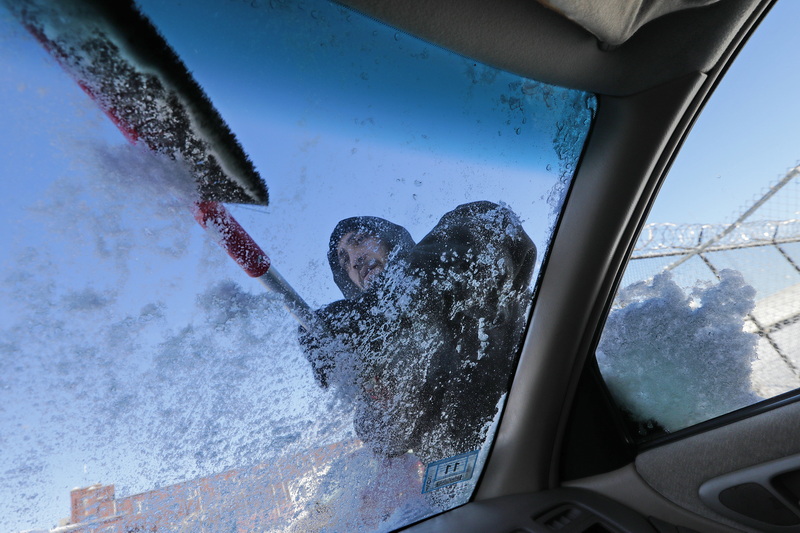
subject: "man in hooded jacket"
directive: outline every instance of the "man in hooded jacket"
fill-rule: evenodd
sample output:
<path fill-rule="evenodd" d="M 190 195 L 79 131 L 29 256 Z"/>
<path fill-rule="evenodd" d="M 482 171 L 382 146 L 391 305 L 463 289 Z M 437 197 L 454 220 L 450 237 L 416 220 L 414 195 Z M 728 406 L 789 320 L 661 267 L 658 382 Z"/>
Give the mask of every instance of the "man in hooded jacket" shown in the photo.
<path fill-rule="evenodd" d="M 355 427 L 360 438 L 377 453 L 388 458 L 412 451 L 425 463 L 480 449 L 485 439 L 485 431 L 497 412 L 499 400 L 508 389 L 515 357 L 522 339 L 531 295 L 530 283 L 537 251 L 513 211 L 489 202 L 472 202 L 445 214 L 432 231 L 416 244 L 406 229 L 378 217 L 355 217 L 340 221 L 330 237 L 328 257 L 333 277 L 345 298 L 316 311 L 326 330 L 323 334 L 301 333 L 301 341 L 320 386 L 334 386 L 356 405 Z"/>

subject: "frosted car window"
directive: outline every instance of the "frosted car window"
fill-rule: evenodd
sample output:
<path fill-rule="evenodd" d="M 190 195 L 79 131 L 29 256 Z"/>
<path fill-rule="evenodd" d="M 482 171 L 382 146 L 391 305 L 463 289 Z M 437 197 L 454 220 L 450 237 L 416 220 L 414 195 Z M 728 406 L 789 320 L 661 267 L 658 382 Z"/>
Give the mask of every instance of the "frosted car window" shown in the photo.
<path fill-rule="evenodd" d="M 190 530 L 386 531 L 469 500 L 479 475 L 500 414 L 538 274 L 594 112 L 594 96 L 545 85 L 492 69 L 426 44 L 328 2 L 250 2 L 140 3 L 228 123 L 270 189 L 270 206 L 226 205 L 293 287 L 320 315 L 325 334 L 303 334 L 278 297 L 251 280 L 213 241 L 219 225 L 202 230 L 180 185 L 192 181 L 196 168 L 127 140 L 96 104 L 104 95 L 70 78 L 41 45 L 53 25 L 29 34 L 4 7 L 0 12 L 3 60 L 0 105 L 8 125 L 0 139 L 5 171 L 2 245 L 0 375 L 0 473 L 0 530 L 20 530 L 71 524 L 73 532 L 100 528 Z M 61 51 L 94 67 L 92 56 L 67 47 Z M 164 117 L 156 113 L 147 126 L 158 132 Z M 7 4 L 47 8 L 47 1 Z"/>
<path fill-rule="evenodd" d="M 796 122 L 800 116 L 796 100 L 778 85 L 759 82 L 782 70 L 780 52 L 796 35 L 786 18 L 796 16 L 796 4 L 779 2 L 733 64 L 700 117 L 667 178 L 633 252 L 597 349 L 597 362 L 608 387 L 622 409 L 628 412 L 640 437 L 675 431 L 800 387 L 799 315 L 800 259 L 799 186 Z"/>

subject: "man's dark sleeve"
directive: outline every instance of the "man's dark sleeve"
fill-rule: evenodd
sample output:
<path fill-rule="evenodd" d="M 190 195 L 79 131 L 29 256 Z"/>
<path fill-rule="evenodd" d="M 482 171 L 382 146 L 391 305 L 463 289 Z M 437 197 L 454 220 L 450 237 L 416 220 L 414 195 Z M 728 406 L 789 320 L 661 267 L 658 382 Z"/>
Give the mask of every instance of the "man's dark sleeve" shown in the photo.
<path fill-rule="evenodd" d="M 339 300 L 325 306 L 315 312 L 318 319 L 318 327 L 311 331 L 299 328 L 298 339 L 301 347 L 312 368 L 315 379 L 322 388 L 326 388 L 332 384 L 332 378 L 336 365 L 336 352 L 349 345 L 354 329 L 353 324 L 354 318 L 353 303 L 347 300 Z"/>

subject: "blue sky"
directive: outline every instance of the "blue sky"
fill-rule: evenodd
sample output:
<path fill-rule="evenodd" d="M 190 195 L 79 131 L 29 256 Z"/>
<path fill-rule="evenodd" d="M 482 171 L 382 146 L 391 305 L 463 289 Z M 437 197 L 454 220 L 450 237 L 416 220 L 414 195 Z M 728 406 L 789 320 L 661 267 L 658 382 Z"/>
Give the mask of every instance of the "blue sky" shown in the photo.
<path fill-rule="evenodd" d="M 650 216 L 651 222 L 696 223 L 720 223 L 732 221 L 772 184 L 800 161 L 796 132 L 800 123 L 800 109 L 792 95 L 800 80 L 796 67 L 797 59 L 791 51 L 800 49 L 800 35 L 793 29 L 800 7 L 796 2 L 784 1 L 776 5 L 734 63 L 699 118 L 672 169 Z"/>

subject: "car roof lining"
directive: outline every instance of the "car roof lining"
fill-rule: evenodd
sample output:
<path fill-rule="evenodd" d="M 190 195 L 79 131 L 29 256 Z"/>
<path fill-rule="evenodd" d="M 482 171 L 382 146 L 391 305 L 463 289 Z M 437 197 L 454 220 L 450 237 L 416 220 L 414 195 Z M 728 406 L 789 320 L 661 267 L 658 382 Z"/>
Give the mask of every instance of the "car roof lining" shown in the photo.
<path fill-rule="evenodd" d="M 650 21 L 670 13 L 711 4 L 720 0 L 605 0 L 601 2 L 595 2 L 583 0 L 537 0 L 542 4 L 548 7 L 579 24 L 594 35 L 604 44 L 616 46 L 625 42 L 644 25 Z"/>
<path fill-rule="evenodd" d="M 387 2 L 379 0 L 342 0 L 346 5 L 384 23 L 483 63 L 526 77 L 561 86 L 616 96 L 630 95 L 663 84 L 692 72 L 706 72 L 714 67 L 754 8 L 753 0 L 729 0 L 666 14 L 646 23 L 628 39 L 618 46 L 607 46 L 582 26 L 551 9 L 531 0 L 505 0 L 501 2 L 486 2 L 482 0 L 432 0 L 412 2 Z"/>

